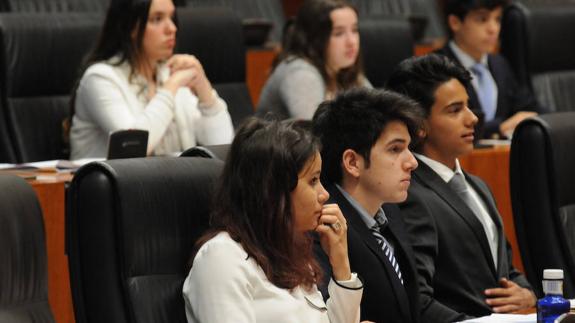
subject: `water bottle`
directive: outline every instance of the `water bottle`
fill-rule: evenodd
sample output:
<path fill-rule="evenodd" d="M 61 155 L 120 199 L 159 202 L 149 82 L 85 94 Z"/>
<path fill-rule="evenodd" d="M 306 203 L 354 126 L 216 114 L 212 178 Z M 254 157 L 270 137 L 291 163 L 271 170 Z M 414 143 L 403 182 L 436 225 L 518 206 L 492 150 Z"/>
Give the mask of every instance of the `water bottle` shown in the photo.
<path fill-rule="evenodd" d="M 537 323 L 553 323 L 561 314 L 569 312 L 570 308 L 570 302 L 563 298 L 563 270 L 559 269 L 545 269 L 543 275 L 542 287 L 545 294 L 545 297 L 537 301 Z"/>

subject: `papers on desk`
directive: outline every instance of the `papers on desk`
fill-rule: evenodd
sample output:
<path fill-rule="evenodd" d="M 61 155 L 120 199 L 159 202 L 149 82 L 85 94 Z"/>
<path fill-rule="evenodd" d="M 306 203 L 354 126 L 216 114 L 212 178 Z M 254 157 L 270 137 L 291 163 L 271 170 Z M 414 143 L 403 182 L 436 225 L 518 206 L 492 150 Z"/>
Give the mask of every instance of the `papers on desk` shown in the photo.
<path fill-rule="evenodd" d="M 491 146 L 508 146 L 511 144 L 511 140 L 505 139 L 480 139 L 479 141 L 478 139 L 478 144 L 482 145 Z"/>
<path fill-rule="evenodd" d="M 537 316 L 534 312 L 533 314 L 492 314 L 489 316 L 482 317 L 464 321 L 462 322 L 471 323 L 495 322 L 502 323 L 508 322 L 521 323 L 537 323 Z"/>
<path fill-rule="evenodd" d="M 102 158 L 86 158 L 72 161 L 66 160 L 56 160 L 33 162 L 29 163 L 17 164 L 0 164 L 0 170 L 13 171 L 29 171 L 52 172 L 72 172 L 84 165 L 91 162 L 105 160 Z"/>

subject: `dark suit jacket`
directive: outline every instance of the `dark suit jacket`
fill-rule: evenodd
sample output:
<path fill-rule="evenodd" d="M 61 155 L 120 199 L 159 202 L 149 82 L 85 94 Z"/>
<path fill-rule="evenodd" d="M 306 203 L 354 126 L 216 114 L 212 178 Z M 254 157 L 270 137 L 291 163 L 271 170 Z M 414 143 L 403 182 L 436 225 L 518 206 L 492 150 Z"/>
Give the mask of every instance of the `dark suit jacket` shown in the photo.
<path fill-rule="evenodd" d="M 337 203 L 348 222 L 348 248 L 351 270 L 359 275 L 364 284 L 363 294 L 361 304 L 361 320 L 368 320 L 380 323 L 396 322 L 401 323 L 419 322 L 418 287 L 412 249 L 408 243 L 407 234 L 397 206 L 385 204 L 383 208 L 390 223 L 383 235 L 394 245 L 394 255 L 399 263 L 405 285 L 401 285 L 393 268 L 355 208 L 350 204 L 335 186 L 326 187 L 331 196 L 328 203 Z M 328 259 L 316 239 L 315 253 L 324 271 L 324 283 L 319 285 L 323 295 L 327 296 L 327 284 L 331 275 L 331 267 Z"/>
<path fill-rule="evenodd" d="M 519 111 L 534 111 L 540 113 L 544 113 L 545 109 L 540 106 L 531 90 L 525 87 L 520 87 L 510 66 L 506 59 L 502 56 L 498 54 L 488 54 L 488 63 L 489 69 L 497 85 L 498 91 L 496 114 L 494 119 L 485 123 L 483 129 L 483 138 L 491 138 L 493 134 L 499 134 L 499 127 L 501 123 Z M 482 111 L 481 105 L 476 92 L 472 85 L 470 84 L 466 87 L 469 98 L 469 105 L 472 110 L 477 111 Z M 447 45 L 435 52 L 444 55 L 458 63 L 461 64 L 450 47 Z"/>
<path fill-rule="evenodd" d="M 484 289 L 498 287 L 498 279 L 505 277 L 526 288 L 531 288 L 525 277 L 513 267 L 511 249 L 504 235 L 502 223 L 491 192 L 482 180 L 466 173 L 466 178 L 482 199 L 498 229 L 498 267 L 495 267 L 483 226 L 464 202 L 443 180 L 439 175 L 424 163 L 419 160 L 419 166 L 412 174 L 412 180 L 407 199 L 400 207 L 402 216 L 406 224 L 416 257 L 416 264 L 420 282 L 420 302 L 422 310 L 422 322 L 450 322 L 462 320 L 466 316 L 482 316 L 491 314 L 491 309 L 485 302 Z"/>

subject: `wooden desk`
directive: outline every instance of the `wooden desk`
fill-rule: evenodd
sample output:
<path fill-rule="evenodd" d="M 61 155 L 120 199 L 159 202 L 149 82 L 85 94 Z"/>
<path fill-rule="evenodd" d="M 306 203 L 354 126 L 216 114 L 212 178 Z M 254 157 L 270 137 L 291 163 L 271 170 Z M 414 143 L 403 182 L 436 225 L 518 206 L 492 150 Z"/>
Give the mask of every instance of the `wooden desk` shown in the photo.
<path fill-rule="evenodd" d="M 43 212 L 46 236 L 48 271 L 48 293 L 49 300 L 54 316 L 56 322 L 61 323 L 75 323 L 70 285 L 67 256 L 65 254 L 65 194 L 66 182 L 70 181 L 71 175 L 44 174 L 40 174 L 37 179 L 30 182 L 38 197 Z"/>
<path fill-rule="evenodd" d="M 510 146 L 498 146 L 493 148 L 478 149 L 474 150 L 471 154 L 460 159 L 461 165 L 464 170 L 481 178 L 487 183 L 492 191 L 496 201 L 498 209 L 503 220 L 505 233 L 512 247 L 513 253 L 513 265 L 524 273 L 524 268 L 522 262 L 515 233 L 515 229 L 512 211 L 510 192 L 509 165 L 509 160 Z"/>

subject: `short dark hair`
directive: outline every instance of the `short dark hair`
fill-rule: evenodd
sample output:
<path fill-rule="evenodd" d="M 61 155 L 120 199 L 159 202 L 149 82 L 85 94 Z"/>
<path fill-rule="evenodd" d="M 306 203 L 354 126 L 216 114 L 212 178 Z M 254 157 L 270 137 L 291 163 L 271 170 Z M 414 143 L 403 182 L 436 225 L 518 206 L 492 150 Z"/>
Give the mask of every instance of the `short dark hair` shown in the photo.
<path fill-rule="evenodd" d="M 493 10 L 499 7 L 504 7 L 508 4 L 508 0 L 444 0 L 444 12 L 446 20 L 451 14 L 457 16 L 460 20 L 464 20 L 470 11 L 481 9 Z"/>
<path fill-rule="evenodd" d="M 252 118 L 244 122 L 237 132 L 231 146 L 215 197 L 210 223 L 211 229 L 197 241 L 195 252 L 204 243 L 221 231 L 226 231 L 234 240 L 239 242 L 249 256 L 254 259 L 262 269 L 269 281 L 280 288 L 291 289 L 301 285 L 310 287 L 318 281 L 322 271 L 313 257 L 312 242 L 310 235 L 295 235 L 290 193 L 297 187 L 298 175 L 319 150 L 319 142 L 306 127 L 295 121 L 269 121 Z"/>
<path fill-rule="evenodd" d="M 435 92 L 439 86 L 453 79 L 457 79 L 463 86 L 467 87 L 471 80 L 471 75 L 467 70 L 457 63 L 445 56 L 436 54 L 427 54 L 429 55 L 408 58 L 401 62 L 387 80 L 386 87 L 387 88 L 407 96 L 418 102 L 423 110 L 425 117 L 427 118 L 435 101 Z"/>
<path fill-rule="evenodd" d="M 474 10 L 485 9 L 490 11 L 495 9 L 499 7 L 505 8 L 509 1 L 507 0 L 443 0 L 444 23 L 448 31 L 448 34 L 451 39 L 453 37 L 453 33 L 449 25 L 448 20 L 449 16 L 453 15 L 457 17 L 462 21 L 466 18 L 469 13 Z"/>
<path fill-rule="evenodd" d="M 417 103 L 405 96 L 391 91 L 359 88 L 340 93 L 334 100 L 323 102 L 319 107 L 312 120 L 314 134 L 320 139 L 322 147 L 321 153 L 322 159 L 322 179 L 327 182 L 334 183 L 341 183 L 343 172 L 341 163 L 343 152 L 347 149 L 351 149 L 366 159 L 366 167 L 369 167 L 371 150 L 389 123 L 395 121 L 399 121 L 405 124 L 412 139 L 416 140 L 423 118 Z"/>

